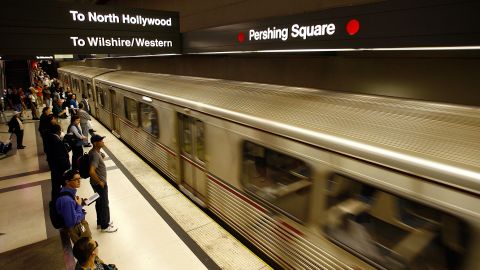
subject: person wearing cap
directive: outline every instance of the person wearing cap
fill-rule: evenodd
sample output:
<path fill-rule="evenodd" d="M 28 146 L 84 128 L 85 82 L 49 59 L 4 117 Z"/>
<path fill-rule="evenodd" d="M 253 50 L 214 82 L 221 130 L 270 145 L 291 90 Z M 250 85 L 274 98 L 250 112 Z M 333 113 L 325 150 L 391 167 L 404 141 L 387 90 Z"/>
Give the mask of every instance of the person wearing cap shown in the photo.
<path fill-rule="evenodd" d="M 63 174 L 64 184 L 60 193 L 69 193 L 71 196 L 60 196 L 56 199 L 55 208 L 64 221 L 64 229 L 66 229 L 71 239 L 74 244 L 79 239 L 83 237 L 91 238 L 91 232 L 88 223 L 85 219 L 86 212 L 83 209 L 84 200 L 76 195 L 77 190 L 81 184 L 81 177 L 77 170 L 68 170 Z"/>
<path fill-rule="evenodd" d="M 107 173 L 105 164 L 103 160 L 104 154 L 100 152 L 104 145 L 103 139 L 104 140 L 105 136 L 101 136 L 97 134 L 91 136 L 91 141 L 93 148 L 89 152 L 90 164 L 90 168 L 89 172 L 90 176 L 90 183 L 94 191 L 99 194 L 100 198 L 96 200 L 95 205 L 97 216 L 97 229 L 102 229 L 100 231 L 110 233 L 115 232 L 119 229 L 114 226 L 112 221 L 110 219 L 109 205 L 108 194 Z"/>
<path fill-rule="evenodd" d="M 20 111 L 14 111 L 14 114 L 8 124 L 9 127 L 8 132 L 13 133 L 16 135 L 17 147 L 17 149 L 23 149 L 26 147 L 23 145 L 24 127 L 23 123 L 20 117 Z"/>

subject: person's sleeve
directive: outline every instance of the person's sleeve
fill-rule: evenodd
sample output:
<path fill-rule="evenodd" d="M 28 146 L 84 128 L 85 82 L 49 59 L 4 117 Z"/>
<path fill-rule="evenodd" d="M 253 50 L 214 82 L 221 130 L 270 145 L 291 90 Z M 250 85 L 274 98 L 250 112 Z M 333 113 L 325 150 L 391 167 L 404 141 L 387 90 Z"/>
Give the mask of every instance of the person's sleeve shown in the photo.
<path fill-rule="evenodd" d="M 80 211 L 79 212 L 76 206 L 76 202 L 69 199 L 65 196 L 64 196 L 57 199 L 57 203 L 56 204 L 58 213 L 63 217 L 65 226 L 67 228 L 71 228 L 75 226 L 75 224 L 76 224 L 84 218 L 84 215 L 80 207 Z"/>
<path fill-rule="evenodd" d="M 99 158 L 97 154 L 93 154 L 91 155 L 90 156 L 90 166 L 94 166 L 92 167 L 98 168 L 99 162 Z"/>
<path fill-rule="evenodd" d="M 69 132 L 73 133 L 79 140 L 82 136 L 78 131 L 77 128 L 72 125 L 69 130 Z"/>

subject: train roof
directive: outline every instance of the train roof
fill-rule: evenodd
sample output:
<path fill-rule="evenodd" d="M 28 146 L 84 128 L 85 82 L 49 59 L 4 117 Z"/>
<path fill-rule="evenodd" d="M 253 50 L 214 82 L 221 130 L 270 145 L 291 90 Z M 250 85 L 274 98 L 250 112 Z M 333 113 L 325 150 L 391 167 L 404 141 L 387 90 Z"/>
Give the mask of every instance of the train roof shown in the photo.
<path fill-rule="evenodd" d="M 400 99 L 384 97 L 343 93 L 314 89 L 181 76 L 119 71 L 100 75 L 96 80 L 128 90 L 207 113 L 288 137 L 313 145 L 424 177 L 480 195 L 480 108 Z"/>
<path fill-rule="evenodd" d="M 114 69 L 102 68 L 95 67 L 91 67 L 72 65 L 68 65 L 70 66 L 65 66 L 58 69 L 60 71 L 66 72 L 85 77 L 90 78 L 103 74 L 108 72 L 115 71 Z"/>

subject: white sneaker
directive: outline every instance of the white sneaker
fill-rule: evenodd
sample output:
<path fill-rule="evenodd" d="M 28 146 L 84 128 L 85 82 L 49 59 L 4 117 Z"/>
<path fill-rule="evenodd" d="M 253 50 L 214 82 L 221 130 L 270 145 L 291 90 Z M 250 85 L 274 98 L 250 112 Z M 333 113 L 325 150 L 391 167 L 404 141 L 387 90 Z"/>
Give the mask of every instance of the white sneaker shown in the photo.
<path fill-rule="evenodd" d="M 105 229 L 102 229 L 101 232 L 110 233 L 116 232 L 118 229 L 119 228 L 112 226 L 114 225 L 111 225 Z"/>
<path fill-rule="evenodd" d="M 97 225 L 96 229 L 97 227 L 97 230 L 101 229 L 101 225 Z M 110 221 L 108 225 L 111 226 L 113 225 L 113 221 Z"/>

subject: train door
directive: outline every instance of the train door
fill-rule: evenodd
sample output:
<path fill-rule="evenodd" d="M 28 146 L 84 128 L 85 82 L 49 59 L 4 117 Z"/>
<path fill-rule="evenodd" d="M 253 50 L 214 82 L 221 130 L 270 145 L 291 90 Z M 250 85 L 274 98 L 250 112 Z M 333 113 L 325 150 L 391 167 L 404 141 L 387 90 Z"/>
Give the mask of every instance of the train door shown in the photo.
<path fill-rule="evenodd" d="M 79 101 L 81 100 L 83 95 L 86 95 L 85 81 L 82 79 L 80 80 L 81 84 L 80 87 L 80 91 L 81 95 L 78 97 L 77 98 L 78 102 Z"/>
<path fill-rule="evenodd" d="M 89 83 L 87 83 L 87 96 L 90 109 L 90 114 L 96 117 L 97 116 L 96 114 L 95 101 L 96 99 L 94 94 L 93 91 L 92 85 Z"/>
<path fill-rule="evenodd" d="M 111 120 L 112 125 L 111 127 L 112 131 L 116 131 L 116 109 L 115 111 L 116 105 L 115 107 L 116 101 L 116 92 L 112 89 L 109 90 L 110 96 L 110 102 Z"/>
<path fill-rule="evenodd" d="M 179 123 L 179 129 L 181 153 L 181 184 L 202 201 L 205 201 L 206 197 L 207 187 L 206 183 L 205 166 L 204 123 L 200 120 L 190 116 L 180 114 L 178 115 Z"/>

